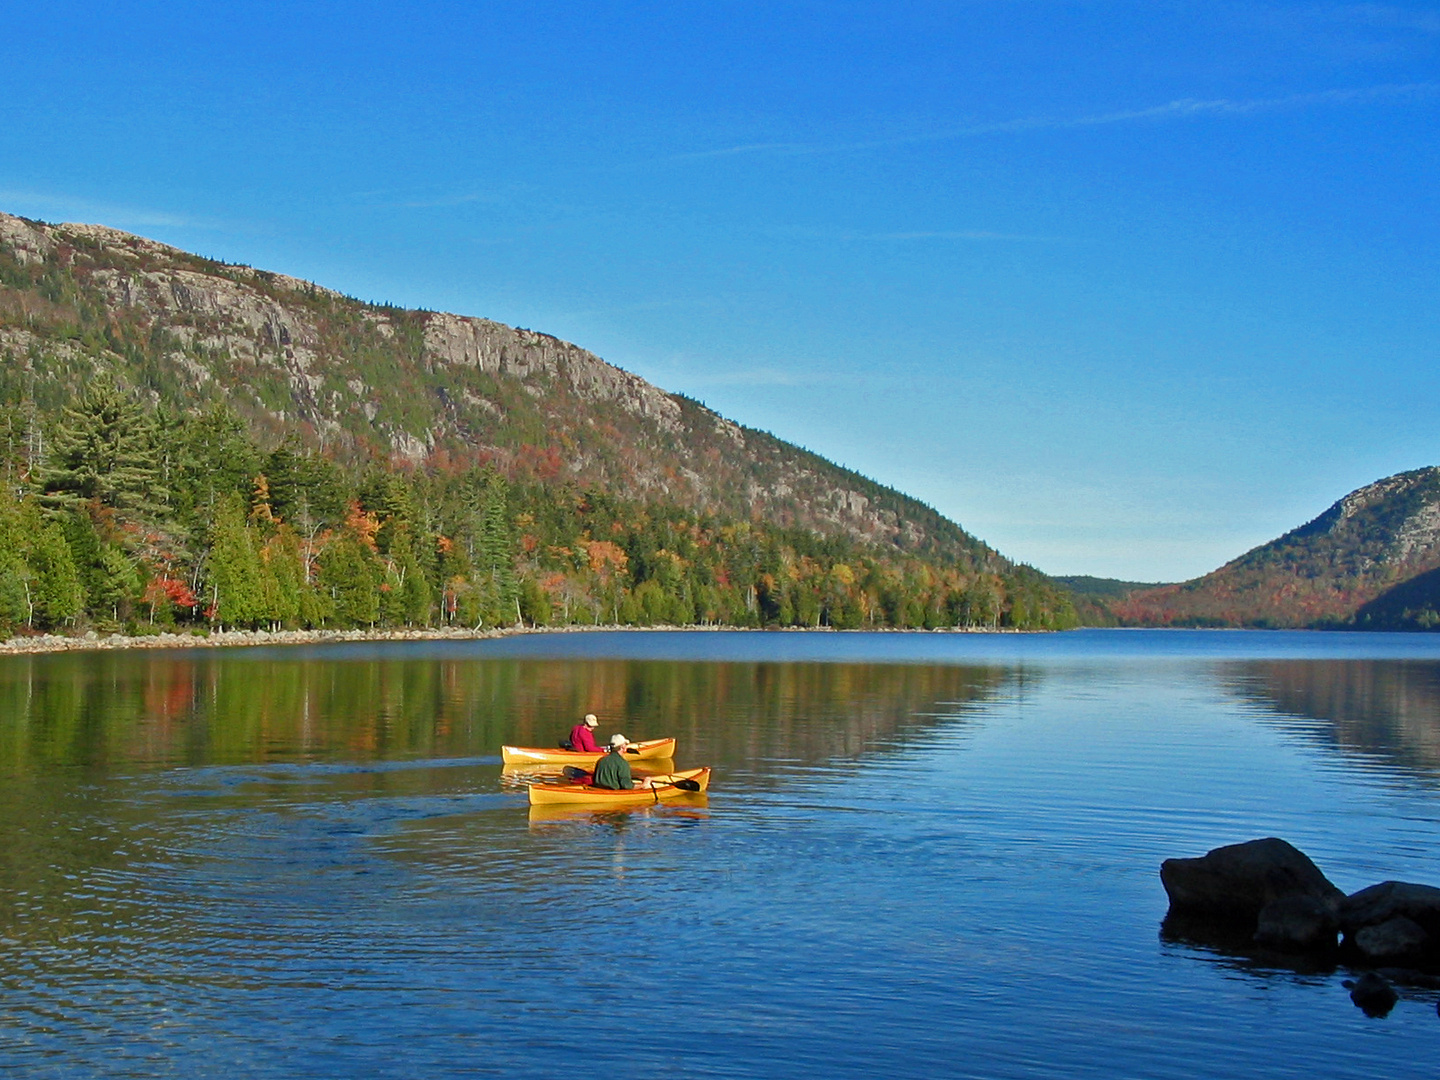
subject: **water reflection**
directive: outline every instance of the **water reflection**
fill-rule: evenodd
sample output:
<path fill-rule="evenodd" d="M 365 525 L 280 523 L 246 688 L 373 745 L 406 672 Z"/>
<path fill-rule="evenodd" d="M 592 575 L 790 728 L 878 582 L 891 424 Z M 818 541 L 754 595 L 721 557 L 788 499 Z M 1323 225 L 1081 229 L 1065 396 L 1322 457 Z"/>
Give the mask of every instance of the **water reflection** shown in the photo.
<path fill-rule="evenodd" d="M 594 710 L 610 729 L 638 738 L 671 733 L 681 737 L 682 758 L 716 763 L 774 758 L 814 763 L 863 753 L 924 723 L 916 716 L 937 702 L 974 703 L 994 693 L 1007 676 L 1001 667 L 959 667 L 745 663 L 708 664 L 611 660 L 556 662 L 532 660 L 281 659 L 197 652 L 185 654 L 69 654 L 0 659 L 0 769 L 18 774 L 66 765 L 102 775 L 129 766 L 339 759 L 352 762 L 493 755 L 503 743 L 552 746 L 578 715 Z"/>
<path fill-rule="evenodd" d="M 1311 723 L 1287 724 L 1288 728 L 1354 755 L 1435 782 L 1440 781 L 1440 665 L 1424 661 L 1384 661 L 1362 660 L 1317 662 L 1284 660 L 1252 663 L 1238 666 L 1228 684 L 1244 698 L 1266 710 Z"/>
<path fill-rule="evenodd" d="M 524 859 L 516 854 L 515 815 L 524 814 L 521 789 L 505 782 L 497 753 L 502 743 L 550 744 L 587 710 L 633 737 L 677 734 L 684 764 L 703 762 L 728 770 L 731 788 L 779 785 L 767 768 L 818 768 L 899 747 L 993 696 L 1009 677 L 999 668 L 643 661 L 369 657 L 343 659 L 201 652 L 10 657 L 0 660 L 0 921 L 0 990 L 33 994 L 36 984 L 112 978 L 143 966 L 154 979 L 212 983 L 207 956 L 235 965 L 234 949 L 254 948 L 278 969 L 288 963 L 286 937 L 260 943 L 259 911 L 302 938 L 355 905 L 436 875 L 528 895 L 544 888 L 555 860 L 571 859 L 577 843 L 701 824 L 708 814 L 705 796 L 637 813 L 531 812 L 529 821 L 546 845 Z"/>

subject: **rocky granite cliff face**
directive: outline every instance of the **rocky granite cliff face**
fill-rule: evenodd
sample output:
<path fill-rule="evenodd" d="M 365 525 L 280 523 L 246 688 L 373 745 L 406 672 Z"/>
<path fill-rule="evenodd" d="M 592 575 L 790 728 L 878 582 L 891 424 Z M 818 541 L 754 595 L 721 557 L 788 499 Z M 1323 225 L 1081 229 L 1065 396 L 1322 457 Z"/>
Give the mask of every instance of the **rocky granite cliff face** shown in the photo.
<path fill-rule="evenodd" d="M 1360 628 L 1427 628 L 1440 624 L 1440 505 L 1440 468 L 1428 467 L 1385 478 L 1350 493 L 1312 521 L 1194 581 L 1138 592 L 1110 605 L 1123 622 L 1141 625 L 1210 625 L 1292 627 L 1353 626 Z"/>
<path fill-rule="evenodd" d="M 172 409 L 222 401 L 247 421 L 256 437 L 274 444 L 290 436 L 345 461 L 377 460 L 414 465 L 489 463 L 512 477 L 574 484 L 739 517 L 760 518 L 999 570 L 1008 563 L 929 507 L 762 432 L 744 428 L 689 399 L 666 392 L 580 348 L 551 336 L 483 319 L 367 304 L 293 277 L 207 260 L 154 241 L 97 225 L 49 225 L 0 213 L 0 400 L 55 410 L 89 379 L 113 379 Z"/>

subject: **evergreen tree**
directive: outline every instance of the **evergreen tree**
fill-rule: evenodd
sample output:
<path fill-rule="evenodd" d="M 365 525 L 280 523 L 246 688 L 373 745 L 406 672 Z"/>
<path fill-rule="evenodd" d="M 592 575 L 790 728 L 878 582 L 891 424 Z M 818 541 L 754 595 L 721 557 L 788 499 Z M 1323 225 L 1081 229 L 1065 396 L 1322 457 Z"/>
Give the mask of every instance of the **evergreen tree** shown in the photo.
<path fill-rule="evenodd" d="M 518 596 L 514 566 L 516 555 L 516 548 L 510 516 L 508 485 L 502 477 L 492 473 L 484 478 L 478 498 L 474 571 L 482 602 L 482 618 L 491 625 L 501 625 L 514 622 L 518 613 L 516 603 Z"/>
<path fill-rule="evenodd" d="M 91 500 L 132 517 L 157 515 L 166 492 L 160 481 L 161 473 L 153 423 L 136 400 L 112 384 L 102 381 L 90 385 L 74 404 L 65 408 L 52 440 L 43 482 L 46 502 L 54 506 L 74 506 Z"/>
<path fill-rule="evenodd" d="M 27 562 L 32 574 L 31 595 L 34 624 L 42 628 L 57 628 L 74 620 L 82 613 L 84 596 L 76 568 L 62 530 L 55 523 L 41 521 L 37 508 L 31 507 L 26 515 L 30 534 Z"/>
<path fill-rule="evenodd" d="M 111 619 L 118 623 L 128 620 L 140 583 L 137 566 L 116 543 L 103 543 L 98 550 L 96 563 L 88 578 L 93 592 L 86 593 L 91 610 L 98 616 Z"/>
<path fill-rule="evenodd" d="M 13 495 L 9 484 L 0 485 L 0 625 L 8 630 L 31 621 L 30 569 L 25 557 L 26 533 L 20 505 Z"/>
<path fill-rule="evenodd" d="M 252 627 L 266 620 L 266 577 L 251 529 L 247 527 L 244 505 L 239 494 L 231 493 L 219 500 L 211 530 L 211 544 L 207 566 L 207 600 L 211 618 L 222 626 Z"/>
<path fill-rule="evenodd" d="M 265 617 L 273 623 L 288 627 L 300 624 L 304 607 L 305 571 L 299 538 L 291 527 L 281 525 L 261 550 L 262 562 L 265 569 Z"/>
<path fill-rule="evenodd" d="M 201 534 L 216 517 L 219 502 L 229 495 L 249 496 L 254 478 L 260 472 L 261 459 L 241 420 L 227 407 L 217 404 L 198 414 L 189 414 L 171 428 L 166 441 L 166 452 L 174 490 L 173 502 L 180 516 Z"/>
<path fill-rule="evenodd" d="M 380 617 L 380 568 L 374 554 L 366 543 L 349 529 L 327 545 L 320 557 L 321 583 L 329 591 L 334 603 L 334 617 L 340 624 L 348 626 L 373 626 Z"/>

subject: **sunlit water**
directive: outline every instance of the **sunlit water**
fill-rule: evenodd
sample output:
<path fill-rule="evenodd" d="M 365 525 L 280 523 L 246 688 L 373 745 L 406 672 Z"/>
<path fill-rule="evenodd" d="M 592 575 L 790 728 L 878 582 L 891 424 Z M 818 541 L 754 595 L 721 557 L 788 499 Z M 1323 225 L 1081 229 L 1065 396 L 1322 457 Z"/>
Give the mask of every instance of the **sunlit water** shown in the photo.
<path fill-rule="evenodd" d="M 1344 970 L 1307 970 L 1164 936 L 1160 860 L 1262 835 L 1291 839 L 1346 892 L 1389 878 L 1440 884 L 1440 635 L 1089 631 L 1060 635 L 620 633 L 538 636 L 486 642 L 0 658 L 0 1068 L 31 1076 L 179 1077 L 660 1075 L 694 1077 L 1433 1077 L 1440 1059 L 1436 993 L 1409 989 L 1390 1017 L 1369 1020 L 1348 1001 Z M 709 798 L 615 814 L 531 817 L 519 778 L 501 774 L 500 744 L 550 745 L 586 710 L 633 738 L 677 734 L 678 764 L 716 767 Z"/>

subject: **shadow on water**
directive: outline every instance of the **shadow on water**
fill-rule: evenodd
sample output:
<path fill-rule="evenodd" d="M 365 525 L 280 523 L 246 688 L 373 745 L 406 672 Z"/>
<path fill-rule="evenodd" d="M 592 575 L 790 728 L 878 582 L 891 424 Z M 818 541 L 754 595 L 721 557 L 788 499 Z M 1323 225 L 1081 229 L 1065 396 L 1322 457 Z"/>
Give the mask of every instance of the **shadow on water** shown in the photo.
<path fill-rule="evenodd" d="M 1433 785 L 1440 782 L 1440 665 L 1425 661 L 1389 660 L 1305 661 L 1278 660 L 1235 665 L 1227 681 L 1234 692 L 1267 711 L 1302 721 L 1281 720 L 1287 730 L 1315 740 L 1373 768 L 1376 764 Z"/>
<path fill-rule="evenodd" d="M 1245 974 L 1267 982 L 1286 976 L 1327 977 L 1339 969 L 1338 953 L 1301 954 L 1284 952 L 1259 946 L 1253 940 L 1251 929 L 1201 917 L 1170 913 L 1161 923 L 1159 939 L 1165 944 L 1198 951 L 1207 959 L 1228 970 Z"/>

